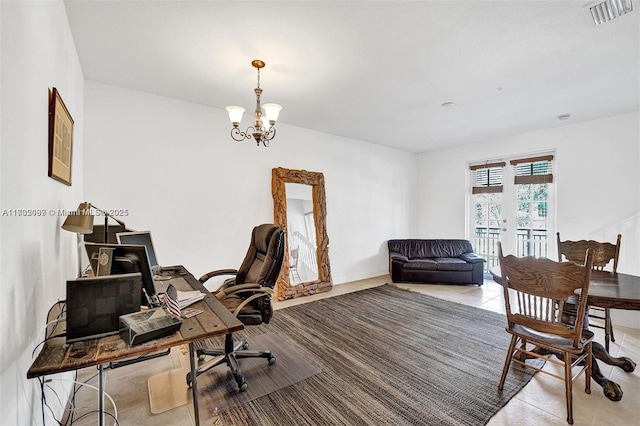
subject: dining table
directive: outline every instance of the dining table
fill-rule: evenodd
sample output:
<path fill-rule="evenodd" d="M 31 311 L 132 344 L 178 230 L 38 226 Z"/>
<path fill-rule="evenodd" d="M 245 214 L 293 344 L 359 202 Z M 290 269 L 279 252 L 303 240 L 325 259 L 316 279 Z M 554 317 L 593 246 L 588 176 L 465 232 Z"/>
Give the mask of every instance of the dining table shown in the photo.
<path fill-rule="evenodd" d="M 621 273 L 615 273 L 608 271 L 592 270 L 587 301 L 588 306 L 594 306 L 604 308 L 640 311 L 640 276 Z M 604 376 L 597 362 L 599 360 L 607 364 L 621 368 L 624 372 L 631 373 L 636 369 L 636 362 L 627 357 L 613 357 L 600 342 L 593 341 L 592 346 L 593 357 L 591 377 L 602 387 L 604 395 L 612 401 L 618 401 L 622 399 L 623 392 L 620 386 L 616 383 Z M 502 280 L 499 264 L 489 269 L 494 281 L 501 284 Z M 584 325 L 588 327 L 588 317 Z"/>

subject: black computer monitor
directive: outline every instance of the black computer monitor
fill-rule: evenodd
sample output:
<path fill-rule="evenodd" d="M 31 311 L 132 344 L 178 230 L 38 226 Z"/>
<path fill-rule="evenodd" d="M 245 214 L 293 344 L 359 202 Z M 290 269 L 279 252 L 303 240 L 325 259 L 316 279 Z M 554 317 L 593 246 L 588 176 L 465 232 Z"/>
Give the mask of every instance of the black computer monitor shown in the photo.
<path fill-rule="evenodd" d="M 95 275 L 103 275 L 98 273 L 98 260 L 101 248 L 113 248 L 113 255 L 111 262 L 110 274 L 123 274 L 139 272 L 142 274 L 142 288 L 143 292 L 142 301 L 143 304 L 150 305 L 156 293 L 152 272 L 149 263 L 147 251 L 145 245 L 110 244 L 85 242 L 86 251 L 93 271 Z"/>
<path fill-rule="evenodd" d="M 138 273 L 81 278 L 67 281 L 66 288 L 66 342 L 70 343 L 112 335 L 119 333 L 119 316 L 140 311 L 141 299 L 142 274 Z"/>
<path fill-rule="evenodd" d="M 147 252 L 151 269 L 155 273 L 159 273 L 160 267 L 153 244 L 150 231 L 131 231 L 127 232 L 118 232 L 116 236 L 118 244 L 143 245 L 147 248 Z"/>

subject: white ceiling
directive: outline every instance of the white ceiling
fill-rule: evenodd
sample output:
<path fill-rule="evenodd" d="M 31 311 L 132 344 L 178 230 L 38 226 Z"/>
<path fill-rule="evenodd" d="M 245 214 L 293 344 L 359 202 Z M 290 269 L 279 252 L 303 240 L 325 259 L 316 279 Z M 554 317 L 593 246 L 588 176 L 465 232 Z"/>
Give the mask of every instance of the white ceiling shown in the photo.
<path fill-rule="evenodd" d="M 238 104 L 251 112 L 255 105 L 256 70 L 250 65 L 252 59 L 263 59 L 267 66 L 260 72 L 264 101 L 283 105 L 279 122 L 416 152 L 481 141 L 640 110 L 640 0 L 633 0 L 633 13 L 595 27 L 584 7 L 593 1 L 287 1 L 84 1 L 64 1 L 85 78 L 97 81 L 220 108 Z M 558 121 L 560 114 L 571 114 L 570 120 Z M 455 102 L 456 107 L 442 108 L 443 102 Z M 247 113 L 242 124 L 249 125 Z"/>

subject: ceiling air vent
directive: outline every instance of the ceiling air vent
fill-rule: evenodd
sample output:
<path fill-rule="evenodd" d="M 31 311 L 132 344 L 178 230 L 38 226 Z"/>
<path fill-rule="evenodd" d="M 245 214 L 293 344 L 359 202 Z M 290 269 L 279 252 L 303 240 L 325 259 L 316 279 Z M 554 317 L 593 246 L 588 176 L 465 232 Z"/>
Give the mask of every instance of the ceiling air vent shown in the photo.
<path fill-rule="evenodd" d="M 590 11 L 590 13 L 596 26 L 619 17 L 632 11 L 632 0 L 600 0 L 585 7 Z"/>

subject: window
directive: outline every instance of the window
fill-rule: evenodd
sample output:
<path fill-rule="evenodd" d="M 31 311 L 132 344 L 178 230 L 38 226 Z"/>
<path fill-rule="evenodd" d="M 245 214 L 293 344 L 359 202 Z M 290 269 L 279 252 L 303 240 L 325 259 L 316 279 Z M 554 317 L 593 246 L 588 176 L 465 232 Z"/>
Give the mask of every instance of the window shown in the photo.
<path fill-rule="evenodd" d="M 474 194 L 487 193 L 497 193 L 503 191 L 503 170 L 506 163 L 501 162 L 499 163 L 489 163 L 482 165 L 478 165 L 470 166 L 470 169 L 473 173 L 473 184 L 472 193 Z"/>

